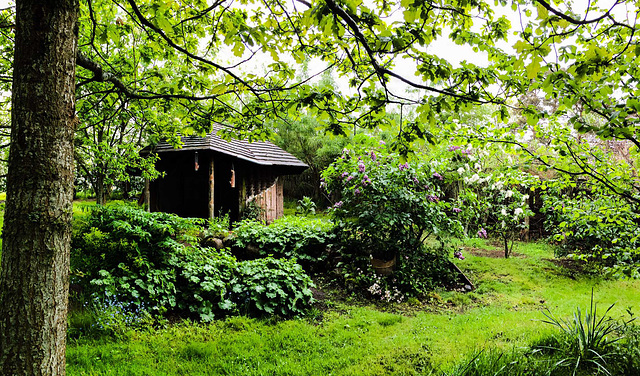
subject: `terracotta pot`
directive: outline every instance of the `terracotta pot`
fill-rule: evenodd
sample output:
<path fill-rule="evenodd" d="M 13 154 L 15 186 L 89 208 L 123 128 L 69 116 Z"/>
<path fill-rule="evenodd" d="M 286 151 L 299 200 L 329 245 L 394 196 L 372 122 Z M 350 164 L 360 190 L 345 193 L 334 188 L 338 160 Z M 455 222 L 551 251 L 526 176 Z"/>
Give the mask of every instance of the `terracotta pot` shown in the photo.
<path fill-rule="evenodd" d="M 371 263 L 374 270 L 376 274 L 381 275 L 388 275 L 392 274 L 395 268 L 396 262 L 396 256 L 394 256 L 393 259 L 389 260 L 376 259 L 376 258 L 371 259 Z"/>

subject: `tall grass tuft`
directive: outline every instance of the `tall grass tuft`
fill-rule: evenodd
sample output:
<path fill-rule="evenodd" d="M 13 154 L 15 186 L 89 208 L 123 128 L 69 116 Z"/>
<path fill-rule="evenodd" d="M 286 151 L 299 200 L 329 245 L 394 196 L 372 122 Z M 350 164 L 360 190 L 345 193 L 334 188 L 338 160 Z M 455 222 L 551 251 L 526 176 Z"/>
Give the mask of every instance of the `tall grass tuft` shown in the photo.
<path fill-rule="evenodd" d="M 559 359 L 555 365 L 557 367 L 572 367 L 572 374 L 576 375 L 579 369 L 585 368 L 594 369 L 597 373 L 611 374 L 608 369 L 607 360 L 615 356 L 615 351 L 612 345 L 622 338 L 618 336 L 611 337 L 620 328 L 619 324 L 608 315 L 615 304 L 610 305 L 602 317 L 598 318 L 597 307 L 593 297 L 593 290 L 592 288 L 590 306 L 583 315 L 581 309 L 577 308 L 571 319 L 564 319 L 556 318 L 548 309 L 543 313 L 547 319 L 541 321 L 555 326 L 560 329 L 561 335 L 558 339 L 557 345 L 541 347 L 541 350 L 548 349 Z"/>
<path fill-rule="evenodd" d="M 548 360 L 535 358 L 527 349 L 513 349 L 509 351 L 505 351 L 493 348 L 489 350 L 481 350 L 476 352 L 465 361 L 460 363 L 448 372 L 438 373 L 437 376 L 517 376 L 548 375 L 551 369 Z"/>

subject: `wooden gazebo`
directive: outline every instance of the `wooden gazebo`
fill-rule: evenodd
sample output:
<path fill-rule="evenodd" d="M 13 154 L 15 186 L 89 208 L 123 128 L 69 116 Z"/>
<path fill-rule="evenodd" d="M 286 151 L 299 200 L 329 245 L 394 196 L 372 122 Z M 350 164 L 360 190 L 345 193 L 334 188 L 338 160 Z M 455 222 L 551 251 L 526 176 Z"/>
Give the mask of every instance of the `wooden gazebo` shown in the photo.
<path fill-rule="evenodd" d="M 174 213 L 184 217 L 212 218 L 227 213 L 232 221 L 239 219 L 241 213 L 252 202 L 262 209 L 262 219 L 268 223 L 283 215 L 283 183 L 280 176 L 284 175 L 299 174 L 309 166 L 272 143 L 263 141 L 250 142 L 236 139 L 225 140 L 217 134 L 225 127 L 219 124 L 214 126 L 213 131 L 205 137 L 192 136 L 182 137 L 182 148 L 176 148 L 165 142 L 146 148 L 146 152 L 153 150 L 159 157 L 156 167 L 163 176 L 145 185 L 145 200 L 150 211 L 157 211 Z"/>

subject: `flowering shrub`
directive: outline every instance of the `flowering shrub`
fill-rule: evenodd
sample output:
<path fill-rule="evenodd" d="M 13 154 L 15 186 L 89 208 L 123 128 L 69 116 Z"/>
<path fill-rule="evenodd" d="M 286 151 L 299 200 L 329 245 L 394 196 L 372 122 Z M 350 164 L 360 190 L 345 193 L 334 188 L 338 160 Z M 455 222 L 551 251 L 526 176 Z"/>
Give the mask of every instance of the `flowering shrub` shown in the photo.
<path fill-rule="evenodd" d="M 488 202 L 489 218 L 487 226 L 493 234 L 493 236 L 499 238 L 503 245 L 505 258 L 509 257 L 513 249 L 514 240 L 518 238 L 522 231 L 527 228 L 525 218 L 534 214 L 529 208 L 528 203 L 529 195 L 520 193 L 517 185 L 512 183 L 506 186 L 500 180 L 496 183 L 492 184 L 489 188 L 493 193 L 493 200 Z M 484 235 L 486 236 L 486 230 Z"/>
<path fill-rule="evenodd" d="M 341 157 L 324 171 L 322 184 L 336 201 L 329 211 L 335 224 L 337 241 L 341 247 L 345 264 L 354 269 L 346 272 L 353 281 L 358 268 L 362 271 L 370 270 L 370 259 L 396 260 L 395 280 L 388 280 L 385 289 L 374 288 L 370 291 L 381 291 L 383 296 L 398 299 L 402 293 L 418 293 L 423 287 L 413 286 L 406 280 L 419 278 L 434 279 L 433 274 L 419 275 L 426 270 L 409 270 L 404 267 L 427 254 L 423 245 L 426 238 L 433 236 L 439 239 L 449 236 L 462 236 L 462 227 L 456 217 L 460 212 L 444 199 L 440 186 L 443 175 L 430 164 L 421 160 L 404 161 L 397 155 L 389 152 L 384 144 L 372 149 L 345 149 Z M 394 288 L 400 290 L 400 295 L 395 292 Z M 423 286 L 430 284 L 424 281 Z"/>
<path fill-rule="evenodd" d="M 525 219 L 533 214 L 528 205 L 528 194 L 522 194 L 532 185 L 536 182 L 534 177 L 522 172 L 510 170 L 500 171 L 488 171 L 482 168 L 484 163 L 482 155 L 475 155 L 471 149 L 457 146 L 451 146 L 443 153 L 441 164 L 449 166 L 449 171 L 444 177 L 450 187 L 455 187 L 455 192 L 451 192 L 456 198 L 456 206 L 460 208 L 460 218 L 463 222 L 465 230 L 468 236 L 474 234 L 481 238 L 493 237 L 501 241 L 504 248 L 505 259 L 509 257 L 513 248 L 514 241 L 527 228 Z"/>

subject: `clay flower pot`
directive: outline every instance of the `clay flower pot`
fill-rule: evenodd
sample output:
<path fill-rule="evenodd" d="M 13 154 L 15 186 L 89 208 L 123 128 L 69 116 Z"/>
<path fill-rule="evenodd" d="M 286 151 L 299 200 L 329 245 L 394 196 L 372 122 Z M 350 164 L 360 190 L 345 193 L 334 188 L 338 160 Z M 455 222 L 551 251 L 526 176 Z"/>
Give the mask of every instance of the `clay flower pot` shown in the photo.
<path fill-rule="evenodd" d="M 376 274 L 381 275 L 388 275 L 392 274 L 395 268 L 396 262 L 396 256 L 394 255 L 393 259 L 389 260 L 385 260 L 374 258 L 371 259 L 371 263 L 374 270 Z"/>

